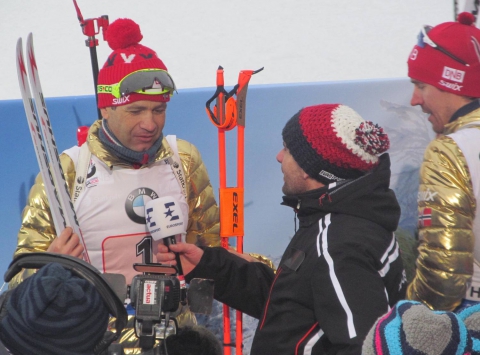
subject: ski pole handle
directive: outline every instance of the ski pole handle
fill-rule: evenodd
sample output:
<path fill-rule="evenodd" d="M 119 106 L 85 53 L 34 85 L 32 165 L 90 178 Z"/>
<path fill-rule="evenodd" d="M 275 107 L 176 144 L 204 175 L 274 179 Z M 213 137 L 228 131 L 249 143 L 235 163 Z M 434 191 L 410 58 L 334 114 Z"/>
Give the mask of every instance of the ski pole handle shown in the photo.
<path fill-rule="evenodd" d="M 74 5 L 77 13 L 77 17 L 79 21 L 82 28 L 82 33 L 90 38 L 86 42 L 87 47 L 98 46 L 98 41 L 94 37 L 100 33 L 100 30 L 102 30 L 103 37 L 105 41 L 105 32 L 109 25 L 109 20 L 107 15 L 103 15 L 97 18 L 85 19 L 83 17 L 76 1 L 77 0 L 73 0 Z"/>

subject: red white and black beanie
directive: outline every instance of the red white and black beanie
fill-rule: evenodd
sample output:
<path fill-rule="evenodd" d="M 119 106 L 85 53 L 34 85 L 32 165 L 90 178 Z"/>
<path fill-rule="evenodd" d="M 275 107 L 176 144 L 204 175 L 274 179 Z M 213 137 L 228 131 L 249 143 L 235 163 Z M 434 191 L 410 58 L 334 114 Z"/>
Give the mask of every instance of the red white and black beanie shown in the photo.
<path fill-rule="evenodd" d="M 324 104 L 303 108 L 287 122 L 282 132 L 284 142 L 295 160 L 308 175 L 326 185 L 333 182 L 360 177 L 378 165 L 379 160 L 377 155 L 386 151 L 389 147 L 389 140 L 387 135 L 381 127 L 369 121 L 365 121 L 359 114 L 349 107 L 341 104 Z"/>
<path fill-rule="evenodd" d="M 108 58 L 98 75 L 98 85 L 111 85 L 119 83 L 121 79 L 133 72 L 143 69 L 161 69 L 167 71 L 166 66 L 153 50 L 138 43 L 143 39 L 139 25 L 130 19 L 118 19 L 110 24 L 105 34 L 105 37 L 110 47 L 113 51 Z M 168 102 L 170 99 L 170 94 L 146 95 L 138 93 L 130 93 L 128 101 L 116 98 L 112 95 L 108 93 L 102 93 L 98 95 L 98 107 L 101 108 L 115 106 L 119 106 L 141 100 L 155 101 L 160 102 Z"/>
<path fill-rule="evenodd" d="M 412 50 L 408 60 L 408 77 L 432 85 L 442 90 L 467 97 L 480 97 L 480 30 L 474 25 L 475 17 L 470 13 L 464 12 L 459 14 L 456 22 L 446 22 L 431 28 L 426 35 L 439 47 L 468 64 L 462 64 L 448 55 L 426 43 L 422 44 L 420 33 L 419 40 Z"/>

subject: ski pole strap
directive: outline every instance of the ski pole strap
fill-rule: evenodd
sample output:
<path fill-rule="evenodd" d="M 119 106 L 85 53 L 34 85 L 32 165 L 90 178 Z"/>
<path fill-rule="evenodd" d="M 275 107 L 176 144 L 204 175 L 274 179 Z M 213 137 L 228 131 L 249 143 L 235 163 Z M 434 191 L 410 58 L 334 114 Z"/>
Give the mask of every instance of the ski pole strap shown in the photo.
<path fill-rule="evenodd" d="M 224 89 L 223 74 L 223 68 L 219 67 L 217 71 L 217 88 L 214 94 L 206 103 L 206 112 L 212 123 L 218 128 L 228 131 L 234 128 L 238 125 L 245 126 L 245 120 L 246 98 L 248 86 L 251 76 L 263 70 L 263 67 L 257 70 L 242 70 L 239 74 L 238 82 L 229 93 Z M 225 104 L 225 112 L 219 112 L 216 104 L 213 110 L 210 107 L 213 101 L 220 98 L 224 100 Z M 222 75 L 220 80 L 218 75 Z"/>
<path fill-rule="evenodd" d="M 220 198 L 220 236 L 223 237 L 244 236 L 244 189 L 237 187 L 228 187 L 226 188 L 220 188 L 219 194 Z"/>
<path fill-rule="evenodd" d="M 211 121 L 217 128 L 226 130 L 227 131 L 232 129 L 236 127 L 237 121 L 237 107 L 235 98 L 233 96 L 233 89 L 230 93 L 225 90 L 223 86 L 218 86 L 216 91 L 212 97 L 206 102 L 206 110 L 207 114 Z M 210 106 L 213 101 L 219 98 L 225 102 L 225 112 L 220 112 L 216 104 L 212 112 Z"/>
<path fill-rule="evenodd" d="M 228 92 L 225 90 L 224 85 L 223 67 L 219 66 L 217 70 L 216 82 L 217 88 L 213 95 L 206 103 L 206 111 L 209 118 L 214 125 L 219 129 L 225 130 L 227 131 L 233 129 L 236 125 L 236 101 L 234 97 L 238 85 L 236 85 L 232 91 Z M 214 100 L 216 100 L 216 104 L 213 110 L 210 107 Z"/>

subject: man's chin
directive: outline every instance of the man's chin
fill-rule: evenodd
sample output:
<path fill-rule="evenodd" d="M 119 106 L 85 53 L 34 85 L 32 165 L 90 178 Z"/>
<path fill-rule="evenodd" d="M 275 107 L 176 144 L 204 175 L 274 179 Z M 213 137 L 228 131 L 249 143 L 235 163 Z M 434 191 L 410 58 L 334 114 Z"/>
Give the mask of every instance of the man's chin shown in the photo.
<path fill-rule="evenodd" d="M 427 119 L 430 124 L 433 131 L 436 132 L 436 123 L 435 118 L 434 116 L 430 114 Z"/>
<path fill-rule="evenodd" d="M 151 148 L 153 146 L 154 142 L 155 141 L 150 141 L 152 142 L 140 142 L 134 145 L 133 146 L 131 149 L 137 152 L 145 152 Z"/>

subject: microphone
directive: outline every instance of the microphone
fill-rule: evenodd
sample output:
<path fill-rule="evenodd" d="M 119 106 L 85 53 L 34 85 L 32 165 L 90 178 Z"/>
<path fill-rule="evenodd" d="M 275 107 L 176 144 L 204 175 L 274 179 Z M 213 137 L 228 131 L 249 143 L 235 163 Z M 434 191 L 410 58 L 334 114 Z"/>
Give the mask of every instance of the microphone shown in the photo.
<path fill-rule="evenodd" d="M 175 235 L 185 233 L 186 231 L 186 223 L 178 201 L 173 196 L 166 196 L 148 201 L 145 206 L 146 224 L 152 238 L 156 241 L 163 239 L 166 246 L 168 247 L 172 244 L 176 244 L 176 240 Z M 179 274 L 180 285 L 182 294 L 182 303 L 186 298 L 186 285 L 179 253 L 174 252 Z"/>

